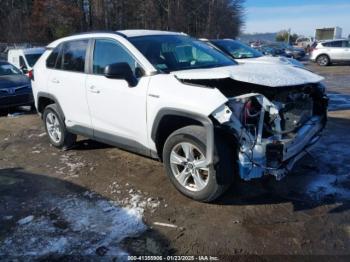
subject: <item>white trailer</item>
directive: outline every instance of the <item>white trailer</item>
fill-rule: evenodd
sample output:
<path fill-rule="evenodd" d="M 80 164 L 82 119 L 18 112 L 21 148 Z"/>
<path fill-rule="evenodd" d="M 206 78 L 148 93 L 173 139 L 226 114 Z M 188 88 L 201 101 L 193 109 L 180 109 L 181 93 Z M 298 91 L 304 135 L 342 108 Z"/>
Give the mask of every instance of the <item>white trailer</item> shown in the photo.
<path fill-rule="evenodd" d="M 342 28 L 338 27 L 332 27 L 328 28 L 320 28 L 315 30 L 315 39 L 316 41 L 329 40 L 338 39 L 342 38 Z"/>
<path fill-rule="evenodd" d="M 22 73 L 26 73 L 32 69 L 34 65 L 41 55 L 45 52 L 45 48 L 41 47 L 36 48 L 15 49 L 10 49 L 8 52 L 8 62 L 12 64 L 18 68 L 24 72 Z"/>

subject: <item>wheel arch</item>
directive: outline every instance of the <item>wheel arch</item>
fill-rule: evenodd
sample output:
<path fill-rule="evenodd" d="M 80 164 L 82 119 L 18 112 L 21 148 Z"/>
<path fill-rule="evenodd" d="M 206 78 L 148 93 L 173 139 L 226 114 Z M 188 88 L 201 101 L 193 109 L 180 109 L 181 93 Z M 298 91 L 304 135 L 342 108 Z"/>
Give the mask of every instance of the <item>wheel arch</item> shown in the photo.
<path fill-rule="evenodd" d="M 322 53 L 318 55 L 317 56 L 315 60 L 316 62 L 317 60 L 320 56 L 327 56 L 329 60 L 330 63 L 331 61 L 331 60 L 330 56 L 326 53 Z"/>
<path fill-rule="evenodd" d="M 44 111 L 45 107 L 51 104 L 56 104 L 59 112 L 58 112 L 61 116 L 63 121 L 65 120 L 65 116 L 61 107 L 57 99 L 54 95 L 47 93 L 43 92 L 39 92 L 37 96 L 37 110 L 42 116 Z"/>
<path fill-rule="evenodd" d="M 152 128 L 151 133 L 151 138 L 156 146 L 158 157 L 162 162 L 162 153 L 165 142 L 169 135 L 175 131 L 186 126 L 193 125 L 199 125 L 204 127 L 206 131 L 206 138 L 207 148 L 206 157 L 208 162 L 212 163 L 214 147 L 214 127 L 213 123 L 209 117 L 207 116 L 191 112 L 184 110 L 175 109 L 171 108 L 164 108 L 159 111 L 154 119 Z"/>

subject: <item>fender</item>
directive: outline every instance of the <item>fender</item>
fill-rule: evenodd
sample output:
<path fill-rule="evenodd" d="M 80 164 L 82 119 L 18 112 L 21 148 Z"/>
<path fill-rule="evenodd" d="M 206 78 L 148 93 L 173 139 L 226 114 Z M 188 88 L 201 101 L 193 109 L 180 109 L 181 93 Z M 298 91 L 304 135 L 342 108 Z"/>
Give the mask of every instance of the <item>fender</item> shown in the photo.
<path fill-rule="evenodd" d="M 214 127 L 213 123 L 209 117 L 204 115 L 198 114 L 184 110 L 172 108 L 162 108 L 157 114 L 154 120 L 151 133 L 151 139 L 155 142 L 158 129 L 160 123 L 164 116 L 179 116 L 189 118 L 197 121 L 201 123 L 206 130 L 206 164 L 210 165 L 213 163 L 214 143 Z"/>
<path fill-rule="evenodd" d="M 45 92 L 38 92 L 37 97 L 37 101 L 39 102 L 39 99 L 42 98 L 48 98 L 54 101 L 58 108 L 60 114 L 63 119 L 62 118 L 63 122 L 65 120 L 65 116 L 61 107 L 59 103 L 57 98 L 53 95 Z M 39 110 L 39 104 L 37 106 Z M 39 114 L 41 114 L 41 111 L 40 113 L 38 109 Z"/>

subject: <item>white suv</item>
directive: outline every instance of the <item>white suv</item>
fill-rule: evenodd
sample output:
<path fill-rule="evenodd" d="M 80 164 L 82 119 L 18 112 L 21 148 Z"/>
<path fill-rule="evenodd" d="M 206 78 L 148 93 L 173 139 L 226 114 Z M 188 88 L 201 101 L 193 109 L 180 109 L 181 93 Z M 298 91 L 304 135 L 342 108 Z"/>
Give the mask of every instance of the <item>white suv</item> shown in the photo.
<path fill-rule="evenodd" d="M 317 141 L 326 122 L 327 100 L 324 87 L 320 82 L 322 78 L 306 70 L 290 66 L 245 64 L 240 66 L 222 53 L 204 43 L 181 33 L 138 30 L 128 30 L 108 33 L 90 33 L 71 36 L 52 42 L 35 66 L 32 83 L 36 106 L 43 119 L 51 143 L 58 148 L 71 148 L 76 139 L 76 133 L 85 136 L 163 161 L 169 178 L 178 190 L 187 196 L 200 201 L 211 201 L 223 193 L 237 176 L 247 180 L 269 174 L 281 179 L 305 153 L 308 148 Z"/>
<path fill-rule="evenodd" d="M 327 66 L 335 62 L 350 62 L 350 40 L 340 39 L 342 40 L 331 40 L 318 43 L 315 43 L 312 47 L 310 56 L 310 60 L 316 62 L 321 66 Z"/>

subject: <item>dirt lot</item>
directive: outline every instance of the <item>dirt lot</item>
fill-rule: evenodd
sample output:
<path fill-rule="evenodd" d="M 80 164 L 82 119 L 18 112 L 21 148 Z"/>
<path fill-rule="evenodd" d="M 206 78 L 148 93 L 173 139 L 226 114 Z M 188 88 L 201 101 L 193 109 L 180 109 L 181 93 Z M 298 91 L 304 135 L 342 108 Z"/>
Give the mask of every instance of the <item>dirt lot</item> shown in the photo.
<path fill-rule="evenodd" d="M 219 200 L 211 204 L 199 203 L 188 199 L 176 191 L 164 174 L 162 165 L 155 161 L 116 149 L 112 147 L 81 138 L 74 150 L 60 151 L 50 146 L 39 117 L 35 114 L 10 115 L 0 118 L 0 257 L 19 256 L 46 258 L 61 258 L 72 254 L 87 258 L 86 254 L 108 259 L 127 253 L 134 255 L 144 254 L 201 255 L 255 254 L 272 255 L 286 254 L 311 255 L 350 255 L 350 66 L 336 66 L 324 68 L 309 64 L 310 69 L 325 76 L 331 100 L 329 123 L 319 144 L 297 167 L 293 173 L 280 182 L 270 180 L 237 183 Z"/>

